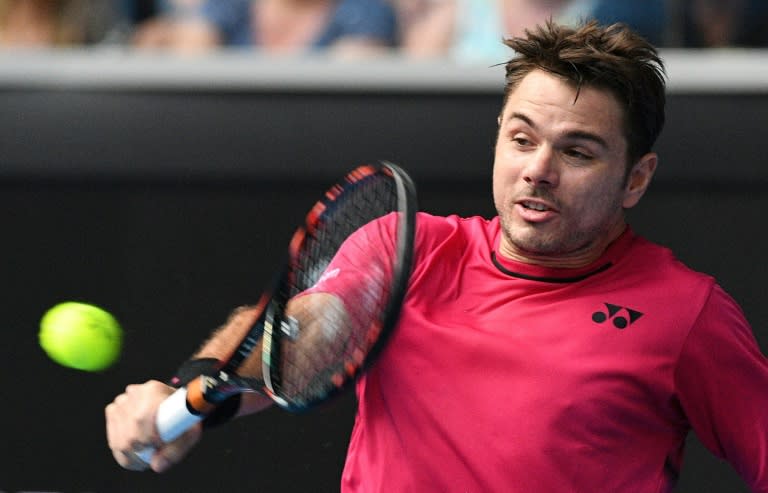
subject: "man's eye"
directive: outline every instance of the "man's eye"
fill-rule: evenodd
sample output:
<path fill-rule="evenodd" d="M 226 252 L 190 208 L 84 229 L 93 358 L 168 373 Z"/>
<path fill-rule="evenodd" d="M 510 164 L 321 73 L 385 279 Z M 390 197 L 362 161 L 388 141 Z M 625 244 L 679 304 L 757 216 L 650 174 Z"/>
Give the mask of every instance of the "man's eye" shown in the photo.
<path fill-rule="evenodd" d="M 523 137 L 513 137 L 512 140 L 516 145 L 523 147 L 528 146 L 532 143 L 529 140 Z"/>
<path fill-rule="evenodd" d="M 581 160 L 589 160 L 593 157 L 589 155 L 577 150 L 573 149 L 569 149 L 565 151 L 565 154 L 570 157 Z"/>

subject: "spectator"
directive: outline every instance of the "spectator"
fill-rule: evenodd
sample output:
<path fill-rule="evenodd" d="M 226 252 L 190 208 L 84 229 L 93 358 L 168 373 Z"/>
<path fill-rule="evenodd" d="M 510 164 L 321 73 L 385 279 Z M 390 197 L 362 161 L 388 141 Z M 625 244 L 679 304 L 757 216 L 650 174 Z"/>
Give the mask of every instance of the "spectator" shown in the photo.
<path fill-rule="evenodd" d="M 220 47 L 255 47 L 269 54 L 292 54 L 315 50 L 327 50 L 349 54 L 366 54 L 383 52 L 393 47 L 396 41 L 396 19 L 393 8 L 384 0 L 209 0 L 167 0 L 163 15 L 137 33 L 136 42 L 138 46 L 163 47 L 185 51 L 205 51 Z"/>
<path fill-rule="evenodd" d="M 11 47 L 42 47 L 88 45 L 103 42 L 115 26 L 120 23 L 123 12 L 120 3 L 101 0 L 0 0 L 0 46 Z"/>
<path fill-rule="evenodd" d="M 740 46 L 768 46 L 768 3 L 763 0 L 614 0 L 580 0 L 572 3 L 578 8 L 569 9 L 578 16 L 592 18 L 603 24 L 622 22 L 628 25 L 653 44 L 665 47 L 689 47 L 698 48 Z"/>
<path fill-rule="evenodd" d="M 768 4 L 763 0 L 688 0 L 684 14 L 685 20 L 684 42 L 686 46 L 699 48 L 735 46 L 748 47 L 768 46 Z"/>
<path fill-rule="evenodd" d="M 609 24 L 621 22 L 626 24 L 653 44 L 658 45 L 665 45 L 666 37 L 665 28 L 670 20 L 667 14 L 667 8 L 668 0 L 594 0 L 590 3 L 584 1 L 580 14 L 585 17 L 596 19 L 600 24 Z"/>
<path fill-rule="evenodd" d="M 391 0 L 397 11 L 400 46 L 403 53 L 420 58 L 433 57 L 442 57 L 449 53 L 456 34 L 456 25 L 458 0 Z"/>
<path fill-rule="evenodd" d="M 571 12 L 571 5 L 581 3 L 573 0 L 392 0 L 397 8 L 401 26 L 401 48 L 404 54 L 417 57 L 432 56 L 450 57 L 460 60 L 473 60 L 504 61 L 510 52 L 501 42 L 502 38 L 523 35 L 526 28 L 534 26 L 551 18 L 557 19 Z"/>

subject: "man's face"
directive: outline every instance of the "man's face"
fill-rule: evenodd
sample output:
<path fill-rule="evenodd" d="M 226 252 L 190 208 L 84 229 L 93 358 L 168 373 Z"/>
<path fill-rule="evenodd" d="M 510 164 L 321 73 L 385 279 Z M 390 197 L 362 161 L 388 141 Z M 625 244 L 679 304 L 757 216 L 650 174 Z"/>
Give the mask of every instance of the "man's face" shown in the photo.
<path fill-rule="evenodd" d="M 535 70 L 524 78 L 508 99 L 501 116 L 499 134 L 496 146 L 493 179 L 494 200 L 502 225 L 501 253 L 511 258 L 534 263 L 566 267 L 580 266 L 595 260 L 602 252 L 624 229 L 624 207 L 635 206 L 655 170 L 656 156 L 649 153 L 634 165 L 626 183 L 627 143 L 623 133 L 623 115 L 621 105 L 609 92 L 589 87 L 582 87 L 576 99 L 576 89 L 559 78 L 544 71 Z"/>

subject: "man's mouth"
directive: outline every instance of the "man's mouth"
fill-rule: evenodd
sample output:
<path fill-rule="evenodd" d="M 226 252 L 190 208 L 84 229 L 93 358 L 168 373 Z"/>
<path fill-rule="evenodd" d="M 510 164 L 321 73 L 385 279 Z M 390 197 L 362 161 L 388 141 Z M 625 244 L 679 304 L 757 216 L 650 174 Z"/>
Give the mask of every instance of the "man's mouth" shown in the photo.
<path fill-rule="evenodd" d="M 559 210 L 552 202 L 533 198 L 525 198 L 516 201 L 517 213 L 521 219 L 529 223 L 540 223 L 547 222 L 553 219 L 559 214 Z"/>
<path fill-rule="evenodd" d="M 537 211 L 546 211 L 551 209 L 543 203 L 536 202 L 524 201 L 520 203 L 524 208 Z"/>

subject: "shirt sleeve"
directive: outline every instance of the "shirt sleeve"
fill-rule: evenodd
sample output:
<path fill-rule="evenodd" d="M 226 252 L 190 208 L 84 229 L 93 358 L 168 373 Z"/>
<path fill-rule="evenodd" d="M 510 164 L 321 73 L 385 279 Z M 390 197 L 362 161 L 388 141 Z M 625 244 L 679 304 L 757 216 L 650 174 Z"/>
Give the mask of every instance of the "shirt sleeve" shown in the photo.
<path fill-rule="evenodd" d="M 326 293 L 336 295 L 343 303 L 347 314 L 351 319 L 355 327 L 365 326 L 371 319 L 372 315 L 380 312 L 388 299 L 395 271 L 393 259 L 396 248 L 394 231 L 397 225 L 395 214 L 390 214 L 373 221 L 359 229 L 347 238 L 319 277 L 316 283 L 301 293 L 300 296 L 315 293 Z"/>
<path fill-rule="evenodd" d="M 703 444 L 715 455 L 727 461 L 755 492 L 768 493 L 768 362 L 762 353 L 749 325 L 737 303 L 719 286 L 715 285 L 684 345 L 675 374 L 675 383 L 682 407 L 694 431 Z"/>

